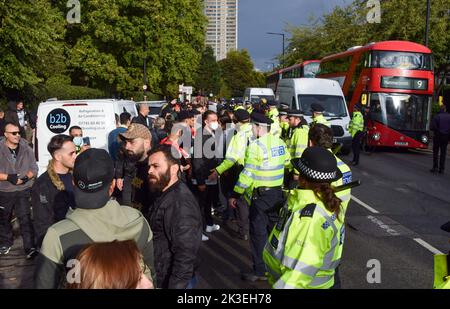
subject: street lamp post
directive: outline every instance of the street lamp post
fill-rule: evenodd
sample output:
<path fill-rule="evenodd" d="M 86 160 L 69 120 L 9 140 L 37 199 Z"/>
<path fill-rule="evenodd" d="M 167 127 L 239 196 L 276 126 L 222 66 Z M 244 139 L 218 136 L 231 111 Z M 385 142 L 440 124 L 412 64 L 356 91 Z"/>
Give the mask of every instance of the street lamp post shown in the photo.
<path fill-rule="evenodd" d="M 425 46 L 428 46 L 429 42 L 429 30 L 430 12 L 431 9 L 430 4 L 431 6 L 430 1 L 431 0 L 427 0 L 427 8 L 426 21 L 426 25 L 425 42 Z"/>
<path fill-rule="evenodd" d="M 143 73 L 143 80 L 144 100 L 146 100 L 147 84 L 147 41 L 144 33 L 144 54 Z"/>
<path fill-rule="evenodd" d="M 282 36 L 282 65 L 284 68 L 285 56 L 285 34 L 283 33 L 267 32 L 267 34 L 274 35 L 278 35 Z"/>

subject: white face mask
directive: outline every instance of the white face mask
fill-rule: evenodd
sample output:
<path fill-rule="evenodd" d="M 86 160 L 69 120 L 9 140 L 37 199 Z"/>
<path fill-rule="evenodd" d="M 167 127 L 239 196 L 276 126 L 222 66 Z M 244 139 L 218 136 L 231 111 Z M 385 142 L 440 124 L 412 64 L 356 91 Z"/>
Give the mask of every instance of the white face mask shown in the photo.
<path fill-rule="evenodd" d="M 215 131 L 216 130 L 217 130 L 219 126 L 218 122 L 214 122 L 210 123 L 210 128 Z"/>

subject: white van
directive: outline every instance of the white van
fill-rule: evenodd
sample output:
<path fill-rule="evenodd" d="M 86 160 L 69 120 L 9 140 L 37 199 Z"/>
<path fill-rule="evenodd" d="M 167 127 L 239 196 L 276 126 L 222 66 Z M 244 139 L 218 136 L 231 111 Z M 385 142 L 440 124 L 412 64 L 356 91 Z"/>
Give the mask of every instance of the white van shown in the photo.
<path fill-rule="evenodd" d="M 55 99 L 51 99 L 44 102 L 40 103 L 38 107 L 37 117 L 35 151 L 39 169 L 39 175 L 45 172 L 49 161 L 51 157 L 47 150 L 47 146 L 51 138 L 57 134 L 69 134 L 69 128 L 73 126 L 78 126 L 82 128 L 83 132 L 83 137 L 89 137 L 90 141 L 91 147 L 104 149 L 108 151 L 108 136 L 110 132 L 116 128 L 115 121 L 115 114 L 119 115 L 125 111 L 129 112 L 132 117 L 137 116 L 136 102 L 132 101 L 109 99 L 81 100 L 76 100 L 60 101 Z"/>
<path fill-rule="evenodd" d="M 259 103 L 261 99 L 266 99 L 267 101 L 271 101 L 275 100 L 275 96 L 273 90 L 270 88 L 246 88 L 245 92 L 244 93 L 244 101 L 254 103 Z"/>
<path fill-rule="evenodd" d="M 161 115 L 162 108 L 169 104 L 168 103 L 168 102 L 162 100 L 158 101 L 140 101 L 136 103 L 139 104 L 147 104 L 149 108 L 149 112 L 148 116 L 152 121 L 159 117 L 160 113 Z"/>
<path fill-rule="evenodd" d="M 303 111 L 304 117 L 308 124 L 312 122 L 311 104 L 318 103 L 325 107 L 324 116 L 331 124 L 335 138 L 335 143 L 342 145 L 341 152 L 347 155 L 351 149 L 351 136 L 348 130 L 349 126 L 350 118 L 345 98 L 338 82 L 333 80 L 316 78 L 294 78 L 292 79 L 280 79 L 278 86 L 276 96 L 280 103 L 290 106 L 290 108 Z"/>

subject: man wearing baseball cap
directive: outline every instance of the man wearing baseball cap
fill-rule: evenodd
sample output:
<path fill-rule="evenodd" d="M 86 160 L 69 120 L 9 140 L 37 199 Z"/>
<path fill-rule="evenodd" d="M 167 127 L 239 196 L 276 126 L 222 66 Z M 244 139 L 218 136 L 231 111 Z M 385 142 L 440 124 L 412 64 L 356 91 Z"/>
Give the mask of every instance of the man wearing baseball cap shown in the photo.
<path fill-rule="evenodd" d="M 58 288 L 65 277 L 65 268 L 75 266 L 68 262 L 76 257 L 79 251 L 85 246 L 94 242 L 110 242 L 116 240 L 135 240 L 143 256 L 144 263 L 150 268 L 151 272 L 145 273 L 149 279 L 154 273 L 153 248 L 152 233 L 148 223 L 140 212 L 130 207 L 122 206 L 115 200 L 111 198 L 115 186 L 113 161 L 105 150 L 99 149 L 88 149 L 77 157 L 74 167 L 73 176 L 75 185 L 74 194 L 77 208 L 68 214 L 65 219 L 49 227 L 43 241 L 40 253 L 36 262 L 35 275 L 35 288 Z M 77 280 L 69 275 L 66 280 Z"/>
<path fill-rule="evenodd" d="M 147 161 L 148 157 L 147 153 L 151 148 L 151 143 L 152 139 L 150 131 L 144 126 L 136 123 L 130 125 L 126 132 L 119 134 L 119 138 L 123 140 L 125 151 L 124 169 L 116 165 L 116 176 L 119 174 L 121 169 L 125 171 L 123 174 L 123 184 L 122 195 L 124 201 L 121 203 L 139 209 L 145 216 L 152 200 L 151 196 L 147 189 L 148 185 L 147 173 L 148 171 Z"/>

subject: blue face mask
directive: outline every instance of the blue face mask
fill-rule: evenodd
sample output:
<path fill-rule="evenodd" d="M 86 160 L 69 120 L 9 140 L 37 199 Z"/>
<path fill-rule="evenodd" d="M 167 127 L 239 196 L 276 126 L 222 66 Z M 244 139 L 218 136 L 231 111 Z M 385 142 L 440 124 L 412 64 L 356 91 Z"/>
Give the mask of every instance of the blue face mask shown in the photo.
<path fill-rule="evenodd" d="M 83 137 L 80 137 L 78 136 L 73 138 L 73 143 L 76 145 L 74 146 L 81 147 L 83 144 Z"/>

